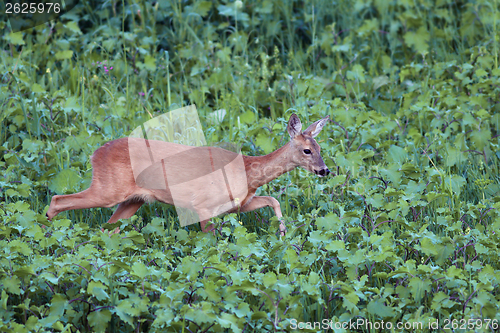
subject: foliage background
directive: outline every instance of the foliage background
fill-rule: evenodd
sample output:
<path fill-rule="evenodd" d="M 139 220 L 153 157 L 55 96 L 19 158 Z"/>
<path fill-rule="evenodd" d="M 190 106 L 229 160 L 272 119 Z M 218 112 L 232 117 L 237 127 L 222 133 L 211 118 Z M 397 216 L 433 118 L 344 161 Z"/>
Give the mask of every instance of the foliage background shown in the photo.
<path fill-rule="evenodd" d="M 20 33 L 11 33 L 7 22 L 1 22 L 0 157 L 0 247 L 1 331 L 14 332 L 232 331 L 237 332 L 294 331 L 300 321 L 304 332 L 326 330 L 306 324 L 326 320 L 333 324 L 363 318 L 374 323 L 422 323 L 425 331 L 437 319 L 445 332 L 494 332 L 500 319 L 499 270 L 499 103 L 500 76 L 498 40 L 499 5 L 496 0 L 460 1 L 283 1 L 112 1 L 82 1 L 62 18 Z M 198 226 L 179 228 L 174 209 L 157 203 L 141 208 L 135 217 L 121 222 L 119 235 L 99 231 L 112 212 L 108 209 L 69 211 L 48 222 L 44 215 L 53 194 L 75 193 L 88 187 L 91 177 L 90 154 L 104 142 L 127 135 L 132 129 L 158 114 L 195 103 L 210 142 L 224 141 L 241 144 L 244 154 L 265 154 L 287 142 L 286 119 L 295 111 L 306 124 L 328 114 L 333 119 L 318 138 L 326 164 L 336 174 L 321 180 L 299 169 L 263 187 L 260 193 L 275 196 L 281 203 L 289 231 L 283 240 L 276 236 L 278 222 L 269 209 L 214 219 L 220 228 L 216 237 L 201 233 Z M 363 325 L 358 332 L 374 331 Z"/>

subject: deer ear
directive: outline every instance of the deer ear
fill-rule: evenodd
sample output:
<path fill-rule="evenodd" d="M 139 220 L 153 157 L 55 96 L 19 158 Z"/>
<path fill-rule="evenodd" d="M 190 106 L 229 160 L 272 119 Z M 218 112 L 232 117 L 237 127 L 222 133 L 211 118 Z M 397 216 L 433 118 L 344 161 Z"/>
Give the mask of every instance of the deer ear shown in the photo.
<path fill-rule="evenodd" d="M 300 120 L 296 114 L 294 113 L 290 116 L 287 128 L 287 130 L 289 134 L 292 139 L 294 138 L 301 133 L 302 125 Z"/>
<path fill-rule="evenodd" d="M 315 137 L 320 133 L 322 129 L 326 124 L 328 122 L 329 116 L 326 116 L 326 117 L 319 120 L 310 125 L 304 132 L 304 134 L 310 136 L 314 138 Z"/>

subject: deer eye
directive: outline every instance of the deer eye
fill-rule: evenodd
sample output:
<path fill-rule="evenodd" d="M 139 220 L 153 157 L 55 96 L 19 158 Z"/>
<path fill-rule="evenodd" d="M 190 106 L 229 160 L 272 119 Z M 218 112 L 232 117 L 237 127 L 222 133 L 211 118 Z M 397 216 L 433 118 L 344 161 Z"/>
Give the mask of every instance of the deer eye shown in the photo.
<path fill-rule="evenodd" d="M 311 154 L 311 150 L 307 149 L 306 148 L 303 152 L 306 154 Z"/>

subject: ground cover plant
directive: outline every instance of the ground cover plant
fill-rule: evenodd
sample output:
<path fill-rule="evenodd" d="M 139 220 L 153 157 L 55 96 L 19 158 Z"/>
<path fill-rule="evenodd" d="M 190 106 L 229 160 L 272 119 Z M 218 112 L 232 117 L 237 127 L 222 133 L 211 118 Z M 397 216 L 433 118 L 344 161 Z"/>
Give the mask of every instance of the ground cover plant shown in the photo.
<path fill-rule="evenodd" d="M 491 0 L 465 1 L 287 1 L 283 0 L 122 2 L 82 1 L 60 19 L 20 32 L 11 32 L 7 22 L 1 22 L 0 139 L 0 331 L 5 332 L 221 332 L 324 332 L 400 332 L 491 332 L 499 330 L 500 294 L 499 231 L 500 227 L 499 146 L 499 2 Z M 285 237 L 278 236 L 278 222 L 270 208 L 216 218 L 217 235 L 203 234 L 197 225 L 180 228 L 174 208 L 158 204 L 143 206 L 135 216 L 118 224 L 120 232 L 105 224 L 113 210 L 95 209 L 63 212 L 50 222 L 44 217 L 52 195 L 75 193 L 88 187 L 91 177 L 89 156 L 104 142 L 128 135 L 135 128 L 154 116 L 195 103 L 209 143 L 226 142 L 240 145 L 245 155 L 265 154 L 287 142 L 286 121 L 295 111 L 305 124 L 329 115 L 331 120 L 316 139 L 332 175 L 320 179 L 302 169 L 283 176 L 260 189 L 260 195 L 271 195 L 280 201 L 288 231 Z"/>

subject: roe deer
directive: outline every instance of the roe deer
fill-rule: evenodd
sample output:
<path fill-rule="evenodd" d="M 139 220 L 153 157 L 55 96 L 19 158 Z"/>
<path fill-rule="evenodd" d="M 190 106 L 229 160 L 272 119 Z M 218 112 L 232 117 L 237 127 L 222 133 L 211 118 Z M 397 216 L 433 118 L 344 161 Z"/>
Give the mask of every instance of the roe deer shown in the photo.
<path fill-rule="evenodd" d="M 136 138 L 123 138 L 110 141 L 95 151 L 91 158 L 93 168 L 92 183 L 88 189 L 75 194 L 53 196 L 47 214 L 49 220 L 62 211 L 87 208 L 119 206 L 107 223 L 114 223 L 120 219 L 129 218 L 146 202 L 157 201 L 191 209 L 198 214 L 202 231 L 207 232 L 214 231 L 213 225 L 206 225 L 210 218 L 225 213 L 250 211 L 268 206 L 272 207 L 276 215 L 280 220 L 280 234 L 284 235 L 286 228 L 282 220 L 282 214 L 279 203 L 275 198 L 268 196 L 255 196 L 256 190 L 284 173 L 288 172 L 299 166 L 322 177 L 330 173 L 320 154 L 320 147 L 314 138 L 318 135 L 328 120 L 328 116 L 313 123 L 303 133 L 301 122 L 296 114 L 292 114 L 288 122 L 287 131 L 292 139 L 276 151 L 264 156 L 242 156 L 241 166 L 231 164 L 238 154 L 216 147 L 192 147 L 174 143 Z M 225 169 L 219 176 L 202 177 L 208 174 L 215 174 L 215 169 Z M 166 167 L 171 175 L 167 182 Z M 150 159 L 157 163 L 148 163 Z M 176 192 L 172 189 L 177 186 Z"/>

